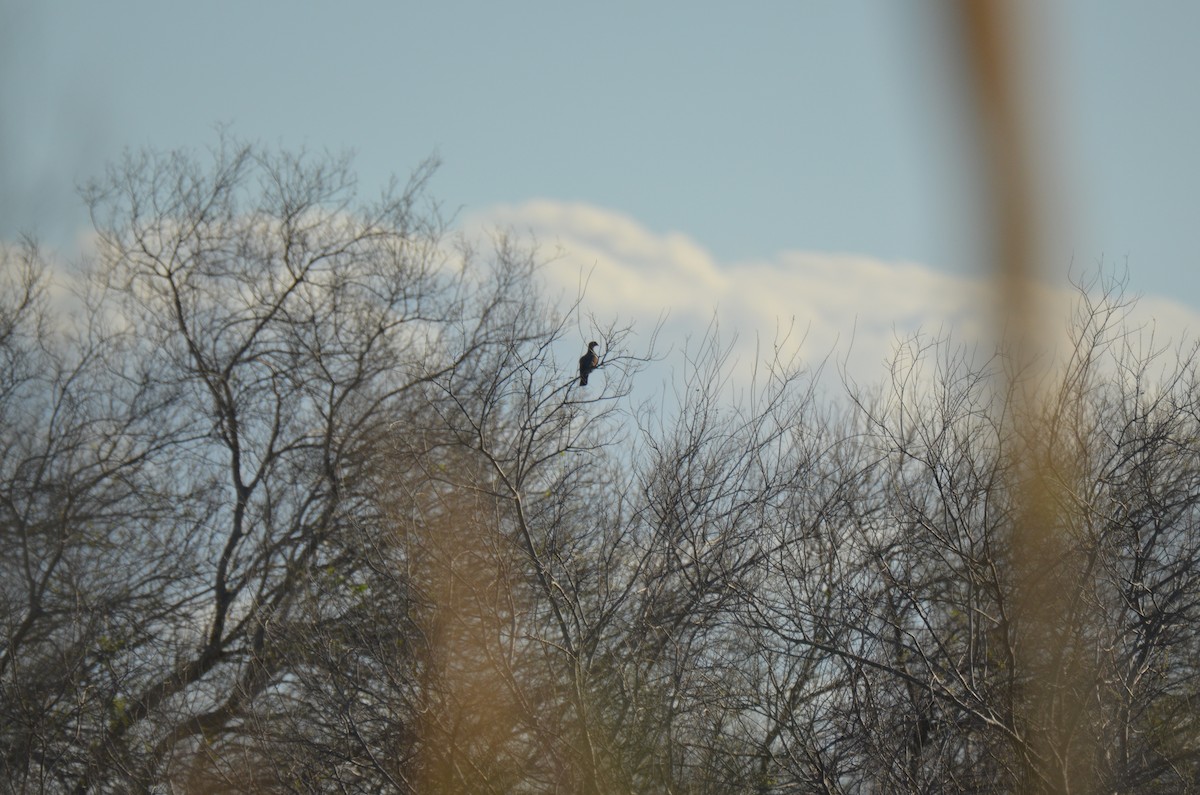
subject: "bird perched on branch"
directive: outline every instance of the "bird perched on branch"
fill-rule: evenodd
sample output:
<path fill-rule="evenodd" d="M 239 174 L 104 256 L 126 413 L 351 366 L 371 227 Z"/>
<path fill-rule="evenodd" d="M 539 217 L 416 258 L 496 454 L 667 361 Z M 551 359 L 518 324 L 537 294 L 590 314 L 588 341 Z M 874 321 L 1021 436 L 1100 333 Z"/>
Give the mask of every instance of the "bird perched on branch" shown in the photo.
<path fill-rule="evenodd" d="M 599 358 L 594 349 L 598 346 L 599 342 L 593 341 L 588 344 L 588 351 L 579 359 L 580 386 L 586 386 L 588 383 L 588 378 L 590 373 L 599 366 Z"/>

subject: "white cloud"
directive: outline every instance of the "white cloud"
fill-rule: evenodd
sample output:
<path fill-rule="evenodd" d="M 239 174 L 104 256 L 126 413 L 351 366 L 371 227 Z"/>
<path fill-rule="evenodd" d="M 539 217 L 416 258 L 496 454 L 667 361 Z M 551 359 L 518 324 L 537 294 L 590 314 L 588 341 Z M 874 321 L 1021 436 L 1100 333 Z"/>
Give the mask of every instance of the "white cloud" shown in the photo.
<path fill-rule="evenodd" d="M 784 251 L 767 260 L 719 262 L 699 242 L 677 232 L 655 233 L 627 215 L 585 204 L 539 201 L 494 207 L 465 219 L 466 232 L 500 228 L 531 234 L 544 246 L 555 246 L 561 253 L 545 269 L 549 289 L 574 297 L 582 279 L 591 274 L 582 310 L 603 319 L 614 317 L 635 321 L 640 328 L 651 329 L 664 311 L 670 313 L 661 340 L 679 350 L 687 339 L 701 338 L 714 317 L 726 341 L 735 333 L 740 338 L 734 352 L 743 374 L 754 360 L 756 342 L 768 353 L 780 329 L 794 328 L 793 343 L 803 334 L 802 358 L 815 366 L 832 353 L 860 383 L 879 380 L 898 340 L 920 330 L 933 334 L 951 333 L 960 344 L 988 343 L 992 329 L 992 287 L 983 279 L 951 275 L 914 262 L 890 262 L 854 254 Z M 1181 304 L 1159 297 L 1141 299 L 1130 321 L 1154 323 L 1157 340 L 1179 340 L 1200 327 L 1200 316 Z M 1066 292 L 1047 290 L 1064 298 Z"/>
<path fill-rule="evenodd" d="M 590 274 L 588 302 L 596 310 L 656 315 L 665 307 L 675 312 L 709 314 L 713 297 L 729 289 L 729 280 L 705 250 L 682 234 L 655 235 L 627 216 L 585 205 L 535 201 L 520 206 L 499 206 L 468 220 L 468 226 L 511 228 L 519 232 L 530 231 L 540 242 L 561 245 L 564 255 L 550 264 L 546 274 L 552 287 L 574 289 L 581 274 Z"/>
<path fill-rule="evenodd" d="M 715 316 L 723 337 L 739 336 L 735 354 L 744 368 L 752 364 L 756 343 L 770 351 L 778 333 L 794 328 L 793 343 L 805 335 L 800 354 L 814 364 L 833 352 L 838 360 L 848 357 L 851 370 L 858 378 L 875 378 L 899 335 L 903 336 L 922 326 L 935 328 L 953 322 L 964 333 L 978 335 L 984 331 L 979 306 L 986 293 L 981 283 L 942 274 L 914 263 L 889 263 L 862 256 L 786 251 L 768 260 L 720 263 L 696 241 L 680 233 L 655 233 L 625 215 L 588 205 L 536 201 L 525 204 L 495 207 L 467 219 L 466 227 L 491 229 L 496 227 L 531 233 L 542 245 L 554 245 L 561 251 L 544 272 L 551 290 L 573 295 L 582 278 L 590 274 L 584 309 L 602 318 L 617 315 L 637 321 L 640 327 L 651 328 L 663 312 L 669 313 L 663 340 L 679 349 L 687 337 L 700 338 Z"/>

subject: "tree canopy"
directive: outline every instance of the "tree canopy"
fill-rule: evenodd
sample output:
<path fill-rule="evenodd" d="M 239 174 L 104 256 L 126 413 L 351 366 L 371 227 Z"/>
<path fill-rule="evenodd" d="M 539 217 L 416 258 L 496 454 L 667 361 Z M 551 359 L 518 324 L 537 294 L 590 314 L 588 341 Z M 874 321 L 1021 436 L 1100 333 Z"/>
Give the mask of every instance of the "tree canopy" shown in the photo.
<path fill-rule="evenodd" d="M 560 306 L 539 291 L 537 248 L 504 234 L 485 252 L 458 243 L 427 194 L 428 165 L 372 201 L 361 198 L 347 160 L 281 153 L 225 139 L 209 155 L 133 154 L 84 189 L 97 232 L 94 262 L 64 290 L 34 242 L 3 249 L 0 295 L 0 779 L 6 792 L 943 792 L 1193 791 L 1200 787 L 1200 388 L 1195 347 L 1162 349 L 1127 323 L 1122 283 L 1103 277 L 1078 286 L 1067 357 L 1036 374 L 1008 372 L 1003 344 L 984 356 L 945 336 L 904 339 L 878 385 L 830 396 L 804 361 L 766 361 L 750 399 L 729 401 L 720 388 L 729 371 L 714 335 L 691 361 L 669 419 L 632 400 L 634 377 L 657 354 L 620 326 L 593 327 L 606 355 L 588 390 L 577 386 L 581 297 Z M 1021 398 L 1036 377 L 1037 402 Z"/>

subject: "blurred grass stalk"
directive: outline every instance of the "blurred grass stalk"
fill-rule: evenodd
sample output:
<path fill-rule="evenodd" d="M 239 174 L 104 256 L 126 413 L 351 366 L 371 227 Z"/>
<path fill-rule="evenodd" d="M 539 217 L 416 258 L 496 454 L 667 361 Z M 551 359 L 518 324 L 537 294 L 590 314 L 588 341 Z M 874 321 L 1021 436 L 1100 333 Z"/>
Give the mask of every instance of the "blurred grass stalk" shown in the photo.
<path fill-rule="evenodd" d="M 1010 581 L 1013 585 L 1010 633 L 1015 646 L 1016 682 L 1010 719 L 1025 792 L 1088 792 L 1096 749 L 1087 736 L 1088 673 L 1084 668 L 1085 655 L 1066 651 L 1072 621 L 1079 622 L 1084 570 L 1072 554 L 1060 492 L 1077 463 L 1062 459 L 1040 443 L 1048 410 L 1052 341 L 1061 324 L 1042 287 L 1049 276 L 1037 267 L 1046 254 L 1039 249 L 1053 215 L 1045 170 L 1038 170 L 1038 159 L 1055 153 L 1039 150 L 1037 109 L 1027 68 L 1040 62 L 1028 35 L 1032 21 L 1019 15 L 1040 10 L 1034 4 L 1007 0 L 944 0 L 955 19 L 968 94 L 963 105 L 976 132 L 984 229 L 990 250 L 984 253 L 995 275 L 996 335 L 1008 368 L 995 387 L 1014 400 L 1015 443 L 1006 451 L 1014 498 Z"/>

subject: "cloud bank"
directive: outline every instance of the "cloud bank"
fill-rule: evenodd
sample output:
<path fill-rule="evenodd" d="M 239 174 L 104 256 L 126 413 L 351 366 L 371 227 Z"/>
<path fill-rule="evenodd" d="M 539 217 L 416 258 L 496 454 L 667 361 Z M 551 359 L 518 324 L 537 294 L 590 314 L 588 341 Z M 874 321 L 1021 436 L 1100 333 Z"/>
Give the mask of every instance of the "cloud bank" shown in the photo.
<path fill-rule="evenodd" d="M 886 374 L 885 364 L 902 341 L 918 331 L 931 335 L 949 334 L 959 345 L 991 345 L 994 291 L 986 279 L 951 275 L 914 262 L 891 262 L 854 254 L 785 251 L 765 260 L 719 262 L 700 242 L 678 232 L 657 233 L 627 215 L 586 204 L 539 200 L 520 204 L 495 206 L 464 219 L 464 229 L 476 231 L 502 229 L 533 236 L 543 248 L 557 252 L 543 272 L 549 288 L 571 299 L 586 279 L 583 310 L 601 319 L 619 318 L 650 330 L 661 316 L 668 315 L 660 340 L 676 350 L 699 339 L 714 320 L 725 342 L 737 337 L 733 352 L 741 372 L 772 351 L 778 339 L 790 329 L 794 330 L 788 342 L 811 367 L 828 360 L 841 366 L 859 384 L 880 381 Z M 1154 331 L 1158 343 L 1183 340 L 1200 327 L 1200 314 L 1177 302 L 1162 297 L 1142 296 L 1129 322 Z M 1047 289 L 1061 300 L 1065 312 L 1070 290 Z"/>
<path fill-rule="evenodd" d="M 639 328 L 652 328 L 661 315 L 667 315 L 661 340 L 676 349 L 702 336 L 714 319 L 725 342 L 733 342 L 738 368 L 747 368 L 768 353 L 792 330 L 784 347 L 797 347 L 802 358 L 815 366 L 829 357 L 845 365 L 857 379 L 878 377 L 897 340 L 921 328 L 933 331 L 948 325 L 974 340 L 988 328 L 980 312 L 989 293 L 981 282 L 950 276 L 914 263 L 891 263 L 856 255 L 787 251 L 767 260 L 719 262 L 700 243 L 680 233 L 656 233 L 621 213 L 583 204 L 536 201 L 496 207 L 466 219 L 465 226 L 477 229 L 507 229 L 532 235 L 541 245 L 558 251 L 543 273 L 551 290 L 573 297 L 582 280 L 587 280 L 583 310 L 603 319 L 614 316 L 635 321 Z"/>

